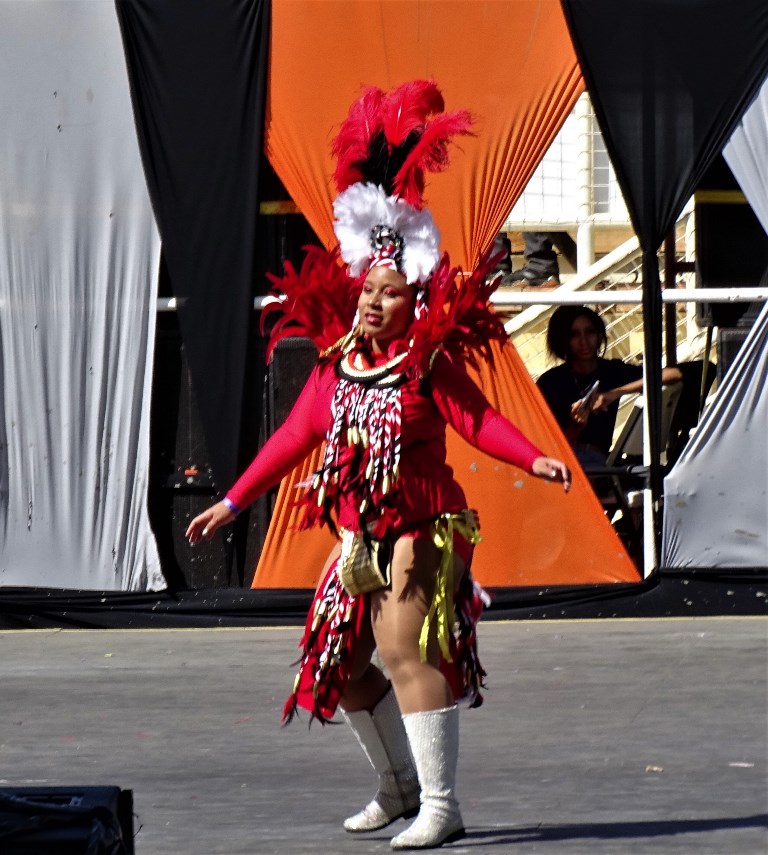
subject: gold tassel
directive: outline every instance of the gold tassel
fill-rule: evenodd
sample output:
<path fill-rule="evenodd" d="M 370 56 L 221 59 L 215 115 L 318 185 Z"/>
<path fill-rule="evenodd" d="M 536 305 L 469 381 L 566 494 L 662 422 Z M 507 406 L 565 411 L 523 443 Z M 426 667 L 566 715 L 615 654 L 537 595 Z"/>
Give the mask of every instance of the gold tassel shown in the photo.
<path fill-rule="evenodd" d="M 430 629 L 432 622 L 436 620 L 437 639 L 443 658 L 448 662 L 453 662 L 450 650 L 450 640 L 455 616 L 453 594 L 454 590 L 453 569 L 453 536 L 455 530 L 473 545 L 480 542 L 480 535 L 475 523 L 474 513 L 466 509 L 462 514 L 442 514 L 433 522 L 432 541 L 441 553 L 441 559 L 437 572 L 434 595 L 420 633 L 419 647 L 421 661 L 426 663 Z"/>

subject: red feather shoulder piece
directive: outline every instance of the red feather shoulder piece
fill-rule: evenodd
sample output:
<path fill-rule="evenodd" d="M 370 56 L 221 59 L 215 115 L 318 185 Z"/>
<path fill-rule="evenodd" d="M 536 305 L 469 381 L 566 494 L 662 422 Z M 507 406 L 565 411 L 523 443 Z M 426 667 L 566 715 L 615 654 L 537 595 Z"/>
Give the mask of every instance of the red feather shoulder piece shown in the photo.
<path fill-rule="evenodd" d="M 490 305 L 490 297 L 497 287 L 501 277 L 489 278 L 498 258 L 498 253 L 486 253 L 474 271 L 469 276 L 463 276 L 459 267 L 451 267 L 449 257 L 445 253 L 430 279 L 427 300 L 427 310 L 411 327 L 411 347 L 405 370 L 412 376 L 425 377 L 429 372 L 434 354 L 439 348 L 477 368 L 480 357 L 493 364 L 493 352 L 489 342 L 505 343 L 508 337 L 503 324 Z"/>
<path fill-rule="evenodd" d="M 280 313 L 271 330 L 267 354 L 268 361 L 278 342 L 290 336 L 305 336 L 312 340 L 321 352 L 329 348 L 350 332 L 353 321 L 362 280 L 348 276 L 348 268 L 340 262 L 338 251 L 329 252 L 318 247 L 309 246 L 300 270 L 297 272 L 290 262 L 285 262 L 285 274 L 281 277 L 268 274 L 276 302 L 266 307 L 262 313 L 261 325 L 263 330 L 267 319 L 276 313 Z"/>

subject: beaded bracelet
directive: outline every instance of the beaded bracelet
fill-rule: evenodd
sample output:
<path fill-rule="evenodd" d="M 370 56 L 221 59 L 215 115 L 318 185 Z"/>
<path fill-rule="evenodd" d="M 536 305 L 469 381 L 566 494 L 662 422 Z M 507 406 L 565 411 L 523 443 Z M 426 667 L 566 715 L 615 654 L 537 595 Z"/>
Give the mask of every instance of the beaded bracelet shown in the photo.
<path fill-rule="evenodd" d="M 236 516 L 241 512 L 237 505 L 228 498 L 226 497 L 222 499 L 222 503 L 226 506 L 228 510 Z"/>

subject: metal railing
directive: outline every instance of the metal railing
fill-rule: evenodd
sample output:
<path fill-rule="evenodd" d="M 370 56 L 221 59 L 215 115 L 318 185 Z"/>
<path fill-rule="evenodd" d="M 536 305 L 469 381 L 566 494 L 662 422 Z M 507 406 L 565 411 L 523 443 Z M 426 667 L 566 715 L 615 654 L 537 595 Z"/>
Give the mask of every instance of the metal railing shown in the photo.
<path fill-rule="evenodd" d="M 558 288 L 547 292 L 501 290 L 494 295 L 495 307 L 507 318 L 506 329 L 532 376 L 536 378 L 552 365 L 546 353 L 546 329 L 551 315 L 557 305 L 567 303 L 592 305 L 605 322 L 608 336 L 607 357 L 639 362 L 643 352 L 642 271 L 642 252 L 637 237 L 632 237 L 582 273 L 577 273 Z M 678 359 L 689 359 L 701 356 L 706 346 L 706 328 L 698 326 L 694 305 L 697 300 L 714 302 L 713 289 L 707 289 L 706 296 L 695 288 L 695 275 L 692 271 L 676 275 L 675 287 L 664 291 L 663 300 L 677 304 L 675 320 Z M 677 261 L 692 262 L 694 241 L 692 210 L 687 210 L 678 221 L 676 228 L 675 253 Z M 730 288 L 727 294 L 719 298 L 731 300 L 738 296 Z M 664 269 L 664 250 L 659 253 L 660 269 Z M 751 300 L 757 289 L 749 289 Z"/>

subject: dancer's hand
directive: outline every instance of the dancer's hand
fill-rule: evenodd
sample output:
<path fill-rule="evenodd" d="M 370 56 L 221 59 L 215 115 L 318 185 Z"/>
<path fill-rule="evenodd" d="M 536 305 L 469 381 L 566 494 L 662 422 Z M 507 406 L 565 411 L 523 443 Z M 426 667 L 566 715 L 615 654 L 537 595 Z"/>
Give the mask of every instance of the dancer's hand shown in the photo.
<path fill-rule="evenodd" d="M 564 491 L 568 492 L 571 486 L 571 474 L 569 468 L 561 461 L 555 458 L 540 456 L 534 462 L 532 468 L 532 473 L 538 477 L 551 482 L 555 483 L 559 482 L 563 484 Z"/>
<path fill-rule="evenodd" d="M 187 528 L 186 535 L 190 545 L 194 545 L 204 539 L 210 541 L 218 528 L 235 520 L 235 514 L 222 502 L 218 502 L 194 518 Z"/>

